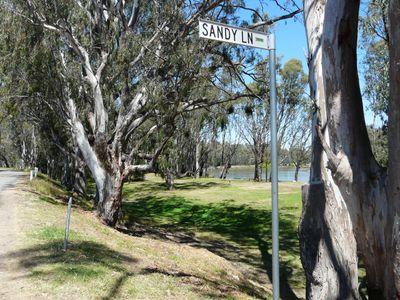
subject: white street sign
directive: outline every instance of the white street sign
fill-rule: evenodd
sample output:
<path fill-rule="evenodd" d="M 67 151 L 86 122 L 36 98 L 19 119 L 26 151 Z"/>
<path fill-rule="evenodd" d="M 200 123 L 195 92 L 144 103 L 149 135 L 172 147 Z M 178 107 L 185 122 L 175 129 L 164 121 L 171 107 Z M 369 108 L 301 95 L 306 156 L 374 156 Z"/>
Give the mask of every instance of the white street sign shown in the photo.
<path fill-rule="evenodd" d="M 199 20 L 199 33 L 200 37 L 213 40 L 243 45 L 258 48 L 270 50 L 275 49 L 275 43 L 273 35 L 234 26 L 219 23 L 207 20 Z"/>

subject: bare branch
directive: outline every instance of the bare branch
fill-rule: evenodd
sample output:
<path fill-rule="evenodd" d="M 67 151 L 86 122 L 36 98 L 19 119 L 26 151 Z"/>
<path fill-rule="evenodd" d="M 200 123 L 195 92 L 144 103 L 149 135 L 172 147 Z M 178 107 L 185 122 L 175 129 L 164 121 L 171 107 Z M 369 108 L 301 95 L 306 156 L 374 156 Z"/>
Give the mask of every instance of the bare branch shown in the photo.
<path fill-rule="evenodd" d="M 265 20 L 254 24 L 248 27 L 248 28 L 252 29 L 263 26 L 268 26 L 273 24 L 277 22 L 282 20 L 291 18 L 300 13 L 303 12 L 303 9 L 299 9 L 297 10 L 292 12 L 288 14 L 277 17 L 273 19 Z"/>
<path fill-rule="evenodd" d="M 135 25 L 137 21 L 139 12 L 140 0 L 134 0 L 132 6 L 132 11 L 131 16 L 128 22 L 127 26 L 131 28 L 133 28 Z"/>

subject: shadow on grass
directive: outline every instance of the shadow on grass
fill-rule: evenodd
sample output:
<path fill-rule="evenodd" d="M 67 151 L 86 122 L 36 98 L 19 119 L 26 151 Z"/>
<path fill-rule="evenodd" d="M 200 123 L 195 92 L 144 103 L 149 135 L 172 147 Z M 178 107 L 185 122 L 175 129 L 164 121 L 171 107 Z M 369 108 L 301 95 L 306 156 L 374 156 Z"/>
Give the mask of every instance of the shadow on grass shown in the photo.
<path fill-rule="evenodd" d="M 40 265 L 49 267 L 39 271 L 35 270 L 28 276 L 49 275 L 55 275 L 57 279 L 62 280 L 71 276 L 77 277 L 83 279 L 90 279 L 93 277 L 101 276 L 107 270 L 113 270 L 117 272 L 122 272 L 126 270 L 120 265 L 122 261 L 133 263 L 137 262 L 137 260 L 118 252 L 98 243 L 87 241 L 81 241 L 70 243 L 67 252 L 62 251 L 63 240 L 56 240 L 44 243 L 7 254 L 3 259 L 12 258 L 17 259 L 19 266 L 24 269 L 32 270 Z"/>
<path fill-rule="evenodd" d="M 214 298 L 229 298 L 238 288 L 254 297 L 263 298 L 257 291 L 250 290 L 243 282 L 230 282 L 223 274 L 217 282 L 204 277 L 173 270 L 167 270 L 156 267 L 142 267 L 138 265 L 139 260 L 125 255 L 120 252 L 111 249 L 101 244 L 89 241 L 79 241 L 70 244 L 67 252 L 62 251 L 63 240 L 53 240 L 45 243 L 0 256 L 0 261 L 15 259 L 22 270 L 28 270 L 29 274 L 24 276 L 38 279 L 55 288 L 61 285 L 68 286 L 72 283 L 85 284 L 96 294 L 96 298 L 105 300 L 112 299 L 118 299 L 124 286 L 130 278 L 141 275 L 159 274 L 177 278 L 179 284 L 185 284 L 190 285 L 192 290 L 202 296 Z M 104 296 L 99 295 L 98 287 L 91 282 L 97 280 L 102 283 L 101 289 L 106 292 Z M 107 284 L 107 276 L 111 278 L 107 287 Z M 205 284 L 213 288 L 204 289 Z M 126 264 L 130 264 L 129 269 Z M 84 299 L 85 294 L 81 294 Z"/>
<path fill-rule="evenodd" d="M 124 187 L 123 196 L 128 197 L 133 192 L 139 192 L 143 193 L 154 192 L 162 192 L 166 191 L 166 187 L 164 182 L 155 182 L 146 181 L 140 182 L 134 185 L 128 185 Z M 174 183 L 174 189 L 179 190 L 192 190 L 205 189 L 217 187 L 226 187 L 230 185 L 225 182 L 203 182 L 187 181 L 183 181 Z"/>
<path fill-rule="evenodd" d="M 68 285 L 71 281 L 80 282 L 80 283 L 103 278 L 105 276 L 115 272 L 122 274 L 120 278 L 132 276 L 136 274 L 127 272 L 122 262 L 134 264 L 139 261 L 98 243 L 87 241 L 81 241 L 70 243 L 67 253 L 62 250 L 63 240 L 55 240 L 41 244 L 0 256 L 0 260 L 15 259 L 21 269 L 30 271 L 27 277 L 39 278 L 56 287 L 62 284 Z M 103 299 L 112 299 L 117 297 L 123 282 L 121 279 L 117 279 Z"/>
<path fill-rule="evenodd" d="M 246 205 L 234 205 L 233 200 L 227 200 L 219 203 L 207 204 L 199 204 L 177 196 L 166 197 L 146 196 L 131 202 L 124 202 L 123 207 L 127 228 L 127 233 L 135 235 L 149 235 L 156 238 L 167 239 L 182 243 L 186 243 L 196 247 L 202 247 L 233 262 L 244 264 L 252 266 L 252 271 L 249 271 L 251 277 L 259 281 L 260 275 L 265 274 L 272 282 L 271 251 L 270 247 L 271 227 L 271 210 L 255 209 Z M 280 250 L 285 259 L 281 261 L 281 293 L 282 299 L 297 299 L 289 283 L 289 279 L 295 282 L 300 274 L 293 274 L 297 268 L 290 258 L 299 257 L 299 248 L 297 230 L 297 219 L 290 209 L 282 208 L 280 214 Z M 211 238 L 194 239 L 194 233 L 199 231 L 216 233 L 223 237 L 219 239 Z"/>

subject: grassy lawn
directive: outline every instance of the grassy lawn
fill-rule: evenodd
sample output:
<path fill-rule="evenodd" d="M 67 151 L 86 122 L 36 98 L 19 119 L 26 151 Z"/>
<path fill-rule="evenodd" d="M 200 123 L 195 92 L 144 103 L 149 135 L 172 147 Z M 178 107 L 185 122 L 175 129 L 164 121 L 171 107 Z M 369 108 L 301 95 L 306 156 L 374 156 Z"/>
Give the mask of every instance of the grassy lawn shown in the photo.
<path fill-rule="evenodd" d="M 188 244 L 192 246 L 204 248 L 230 261 L 244 273 L 246 277 L 264 286 L 269 286 L 272 272 L 271 265 L 271 195 L 270 184 L 239 180 L 223 181 L 216 179 L 188 179 L 176 180 L 174 191 L 166 191 L 162 180 L 154 176 L 147 176 L 148 181 L 125 184 L 123 209 L 125 221 L 135 234 L 142 234 Z M 297 230 L 301 209 L 301 183 L 279 183 L 280 223 L 280 239 L 281 283 L 282 295 L 284 299 L 292 299 L 296 296 L 304 298 L 304 286 L 305 280 L 299 257 L 299 247 Z"/>
<path fill-rule="evenodd" d="M 265 183 L 254 183 L 250 181 L 220 181 L 215 179 L 177 180 L 175 191 L 166 191 L 161 179 L 149 175 L 146 181 L 126 184 L 124 191 L 123 213 L 126 224 L 125 233 L 105 226 L 95 217 L 89 199 L 76 199 L 72 214 L 69 250 L 62 252 L 67 194 L 58 183 L 43 177 L 18 187 L 18 199 L 21 223 L 18 247 L 10 256 L 23 272 L 24 298 L 35 299 L 271 299 L 271 249 L 270 238 L 271 234 L 270 187 Z M 301 206 L 300 195 L 300 183 L 280 183 L 281 223 L 281 291 L 283 299 L 292 299 L 296 296 L 304 297 L 304 278 L 301 268 L 297 237 L 297 224 Z"/>

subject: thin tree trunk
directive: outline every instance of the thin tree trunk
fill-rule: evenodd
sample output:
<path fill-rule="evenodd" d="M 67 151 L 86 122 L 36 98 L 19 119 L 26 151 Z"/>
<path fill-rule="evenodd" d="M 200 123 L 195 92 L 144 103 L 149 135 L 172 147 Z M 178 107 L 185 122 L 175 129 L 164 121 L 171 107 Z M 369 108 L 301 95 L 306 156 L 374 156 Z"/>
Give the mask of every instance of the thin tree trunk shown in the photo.
<path fill-rule="evenodd" d="M 231 166 L 230 162 L 228 162 L 224 164 L 222 171 L 220 175 L 220 179 L 224 179 L 225 180 L 227 176 L 229 170 Z"/>
<path fill-rule="evenodd" d="M 258 155 L 255 155 L 255 162 L 254 177 L 254 181 L 260 181 L 260 168 L 259 166 L 260 164 L 258 160 Z"/>
<path fill-rule="evenodd" d="M 200 154 L 201 156 L 200 150 L 201 150 L 200 146 L 200 141 L 197 141 L 195 151 L 196 151 L 195 156 L 195 175 L 196 179 L 198 179 L 200 175 Z"/>
<path fill-rule="evenodd" d="M 74 176 L 73 191 L 79 195 L 81 196 L 85 194 L 86 190 L 86 177 L 85 168 L 86 164 L 85 163 L 81 157 L 81 154 L 79 149 L 77 149 L 76 153 L 77 153 L 76 157 L 74 161 L 74 170 L 75 174 Z"/>
<path fill-rule="evenodd" d="M 73 180 L 72 176 L 73 172 L 73 168 L 71 160 L 71 158 L 69 155 L 65 155 L 64 160 L 63 173 L 61 183 L 69 190 L 71 190 L 73 187 Z"/>
<path fill-rule="evenodd" d="M 298 180 L 298 176 L 301 164 L 299 163 L 301 162 L 297 162 L 295 165 L 295 169 L 294 180 L 296 183 Z"/>
<path fill-rule="evenodd" d="M 169 169 L 167 167 L 167 171 L 166 169 L 164 176 L 165 176 L 165 182 L 168 190 L 173 190 L 174 184 L 174 176 L 173 172 Z"/>

